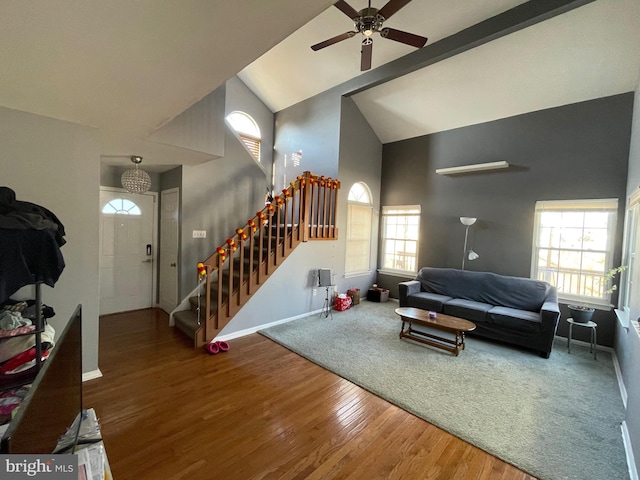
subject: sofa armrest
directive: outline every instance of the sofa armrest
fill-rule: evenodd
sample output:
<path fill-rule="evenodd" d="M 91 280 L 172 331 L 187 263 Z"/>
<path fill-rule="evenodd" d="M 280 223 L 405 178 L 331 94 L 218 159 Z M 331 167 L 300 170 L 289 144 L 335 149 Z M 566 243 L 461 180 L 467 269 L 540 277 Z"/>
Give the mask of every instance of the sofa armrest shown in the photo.
<path fill-rule="evenodd" d="M 559 321 L 560 313 L 559 304 L 555 301 L 546 301 L 543 305 L 540 312 L 540 316 L 543 330 L 553 330 L 554 335 Z"/>
<path fill-rule="evenodd" d="M 408 297 L 409 295 L 414 294 L 420 292 L 421 288 L 421 283 L 415 279 L 410 281 L 402 282 L 399 283 L 399 306 L 409 306 Z"/>

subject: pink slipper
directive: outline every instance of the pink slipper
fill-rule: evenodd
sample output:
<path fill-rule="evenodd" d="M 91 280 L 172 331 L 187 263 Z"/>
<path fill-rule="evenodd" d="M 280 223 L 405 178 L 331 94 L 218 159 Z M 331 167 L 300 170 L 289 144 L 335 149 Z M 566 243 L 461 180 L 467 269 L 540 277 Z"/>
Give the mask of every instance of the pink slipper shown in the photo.
<path fill-rule="evenodd" d="M 229 346 L 227 342 L 223 341 L 220 341 L 216 342 L 219 348 L 219 351 L 224 352 L 228 351 L 229 350 Z"/>
<path fill-rule="evenodd" d="M 218 342 L 209 342 L 211 343 L 207 344 L 205 348 L 208 353 L 212 355 L 213 355 L 217 354 L 220 350 L 219 347 Z"/>

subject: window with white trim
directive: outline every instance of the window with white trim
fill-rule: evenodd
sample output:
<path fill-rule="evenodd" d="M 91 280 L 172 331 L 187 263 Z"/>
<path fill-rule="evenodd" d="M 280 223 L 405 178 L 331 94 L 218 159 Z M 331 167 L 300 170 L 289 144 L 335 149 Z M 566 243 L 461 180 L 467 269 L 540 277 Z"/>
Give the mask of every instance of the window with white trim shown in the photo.
<path fill-rule="evenodd" d="M 417 273 L 418 260 L 417 255 L 419 235 L 421 206 L 383 206 L 382 210 L 381 259 L 381 269 L 394 273 L 408 273 L 413 274 Z"/>
<path fill-rule="evenodd" d="M 610 303 L 610 294 L 605 275 L 613 267 L 612 262 L 617 212 L 618 199 L 601 199 L 597 200 L 549 201 L 536 201 L 532 262 L 532 278 L 545 281 L 557 287 L 559 298 L 566 301 L 577 301 L 603 305 Z"/>
<path fill-rule="evenodd" d="M 117 198 L 108 202 L 102 209 L 103 214 L 131 215 L 135 215 L 137 216 L 141 215 L 141 211 L 139 207 L 133 202 L 127 199 L 121 198 Z"/>
<path fill-rule="evenodd" d="M 345 272 L 345 275 L 355 275 L 361 273 L 370 272 L 371 246 L 372 214 L 373 210 L 370 191 L 366 184 L 359 182 L 353 185 L 350 190 L 348 196 L 347 230 Z"/>
<path fill-rule="evenodd" d="M 252 117 L 243 112 L 238 111 L 234 111 L 227 116 L 226 119 L 239 136 L 246 147 L 254 158 L 258 161 L 260 161 L 260 157 L 261 135 L 259 127 Z"/>

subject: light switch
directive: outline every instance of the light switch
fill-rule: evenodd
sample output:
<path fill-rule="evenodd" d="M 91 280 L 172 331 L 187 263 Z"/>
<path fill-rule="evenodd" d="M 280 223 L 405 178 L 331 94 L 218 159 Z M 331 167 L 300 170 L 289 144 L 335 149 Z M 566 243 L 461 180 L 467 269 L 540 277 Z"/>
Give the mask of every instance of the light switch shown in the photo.
<path fill-rule="evenodd" d="M 206 238 L 206 230 L 193 230 L 193 238 Z"/>

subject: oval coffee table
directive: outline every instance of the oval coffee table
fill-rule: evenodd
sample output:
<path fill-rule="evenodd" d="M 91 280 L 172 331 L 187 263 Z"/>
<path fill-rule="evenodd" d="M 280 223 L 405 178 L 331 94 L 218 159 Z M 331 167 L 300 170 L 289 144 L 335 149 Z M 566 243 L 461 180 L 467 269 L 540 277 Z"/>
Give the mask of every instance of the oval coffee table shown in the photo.
<path fill-rule="evenodd" d="M 401 317 L 402 323 L 399 339 L 408 338 L 418 342 L 446 350 L 458 356 L 459 352 L 465 348 L 464 338 L 466 333 L 475 329 L 476 325 L 470 321 L 441 313 L 437 313 L 435 318 L 431 318 L 428 311 L 412 307 L 399 307 L 394 312 Z M 432 334 L 416 330 L 412 328 L 414 324 L 454 334 L 455 340 Z"/>

